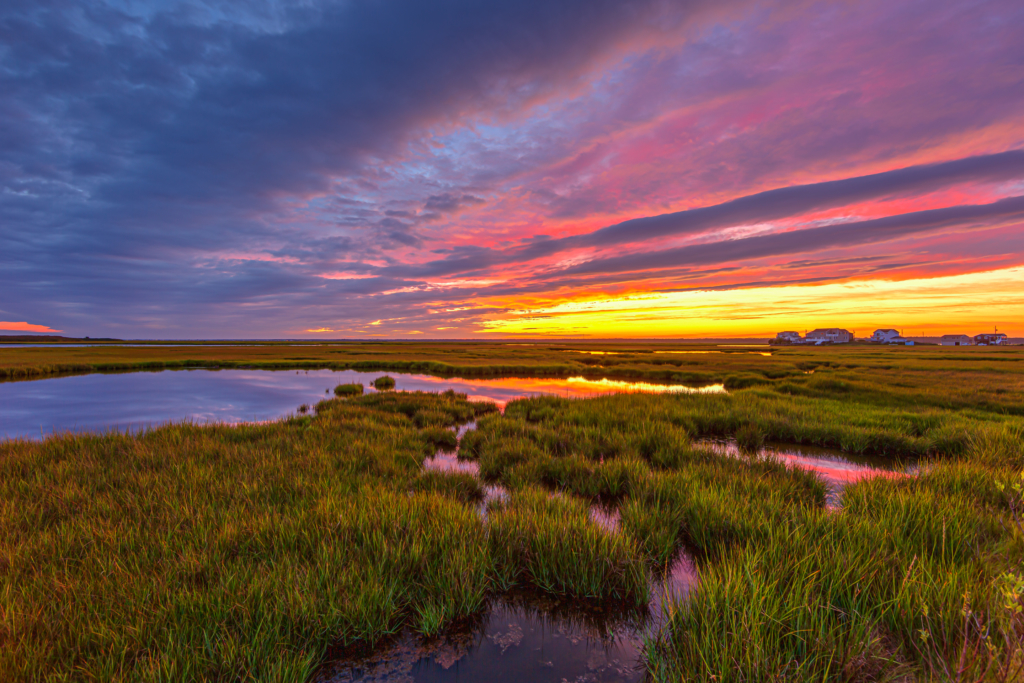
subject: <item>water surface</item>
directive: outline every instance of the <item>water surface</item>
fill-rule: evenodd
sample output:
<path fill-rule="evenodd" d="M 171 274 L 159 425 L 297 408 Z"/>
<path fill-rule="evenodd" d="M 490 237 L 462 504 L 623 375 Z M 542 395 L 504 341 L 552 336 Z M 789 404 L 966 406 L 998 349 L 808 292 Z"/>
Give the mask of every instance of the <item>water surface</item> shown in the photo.
<path fill-rule="evenodd" d="M 502 405 L 517 397 L 545 394 L 580 397 L 630 391 L 710 393 L 725 391 L 721 385 L 697 388 L 686 386 L 585 379 L 581 377 L 554 379 L 530 379 L 516 378 L 482 379 L 444 378 L 415 374 L 324 370 L 284 371 L 229 369 L 193 369 L 150 372 L 100 373 L 0 383 L 0 438 L 38 438 L 54 432 L 73 431 L 133 430 L 179 420 L 234 423 L 277 419 L 295 411 L 303 403 L 312 404 L 328 396 L 336 384 L 358 382 L 372 392 L 371 381 L 386 373 L 395 378 L 397 390 L 441 391 L 449 389 L 468 394 L 471 400 L 490 400 Z"/>
<path fill-rule="evenodd" d="M 846 485 L 866 478 L 879 477 L 902 477 L 912 473 L 917 468 L 914 462 L 877 456 L 857 455 L 834 449 L 801 444 L 769 443 L 759 451 L 758 456 L 776 459 L 789 466 L 812 471 L 829 487 L 826 503 L 831 506 L 839 505 L 842 491 Z M 695 441 L 696 446 L 707 448 L 723 455 L 738 457 L 743 455 L 735 440 L 709 440 Z"/>
<path fill-rule="evenodd" d="M 394 644 L 365 657 L 342 660 L 326 667 L 314 680 L 323 683 L 442 683 L 462 681 L 468 683 L 518 683 L 543 682 L 632 683 L 644 680 L 640 636 L 619 613 L 596 606 L 589 608 L 575 600 L 526 594 L 522 596 L 507 596 L 495 601 L 478 621 L 438 638 L 429 639 L 406 635 Z"/>

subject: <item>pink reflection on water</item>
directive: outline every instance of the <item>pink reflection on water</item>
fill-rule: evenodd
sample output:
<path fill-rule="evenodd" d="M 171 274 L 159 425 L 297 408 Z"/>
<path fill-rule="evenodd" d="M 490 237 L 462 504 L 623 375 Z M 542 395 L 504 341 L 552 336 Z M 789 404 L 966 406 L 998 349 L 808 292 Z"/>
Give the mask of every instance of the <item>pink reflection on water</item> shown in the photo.
<path fill-rule="evenodd" d="M 826 502 L 830 506 L 836 506 L 843 488 L 847 485 L 865 479 L 879 477 L 897 479 L 912 476 L 913 470 L 899 461 L 882 457 L 857 456 L 840 451 L 815 446 L 772 444 L 758 451 L 760 457 L 775 459 L 789 466 L 815 472 L 830 487 Z M 724 441 L 703 440 L 696 442 L 695 446 L 709 449 L 719 454 L 734 457 L 745 457 L 734 440 Z"/>
<path fill-rule="evenodd" d="M 869 466 L 853 463 L 812 457 L 787 453 L 771 453 L 774 457 L 792 466 L 820 473 L 824 478 L 839 483 L 846 484 L 869 478 L 879 477 L 896 479 L 910 476 L 907 472 L 903 471 L 880 469 Z"/>
<path fill-rule="evenodd" d="M 433 456 L 426 458 L 423 463 L 423 468 L 426 470 L 450 473 L 464 473 L 469 474 L 475 477 L 479 475 L 479 465 L 476 461 L 468 460 L 459 460 L 456 453 L 440 451 Z"/>
<path fill-rule="evenodd" d="M 610 533 L 614 533 L 619 530 L 620 514 L 618 508 L 601 505 L 592 505 L 589 510 L 589 516 L 592 521 L 604 530 Z"/>

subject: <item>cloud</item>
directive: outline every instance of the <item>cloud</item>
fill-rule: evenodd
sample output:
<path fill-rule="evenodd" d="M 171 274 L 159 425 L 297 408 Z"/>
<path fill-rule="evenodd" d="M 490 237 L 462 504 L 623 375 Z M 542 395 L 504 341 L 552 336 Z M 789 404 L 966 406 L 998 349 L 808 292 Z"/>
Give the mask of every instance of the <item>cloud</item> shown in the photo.
<path fill-rule="evenodd" d="M 496 266 L 542 258 L 572 249 L 610 247 L 629 244 L 635 245 L 662 238 L 694 235 L 713 230 L 745 224 L 753 224 L 791 217 L 813 211 L 926 190 L 934 191 L 959 183 L 984 183 L 1024 177 L 1024 150 L 1012 150 L 1007 152 L 910 167 L 886 172 L 828 182 L 807 184 L 775 189 L 739 198 L 720 204 L 667 214 L 634 219 L 571 237 L 535 241 L 528 245 L 501 250 L 469 248 L 450 254 L 445 258 L 415 267 L 396 266 L 385 271 L 393 274 L 421 277 L 462 274 Z M 612 260 L 594 260 L 594 264 L 619 262 Z M 597 265 L 566 270 L 577 272 Z"/>
<path fill-rule="evenodd" d="M 433 195 L 428 198 L 424 205 L 424 210 L 429 212 L 448 213 L 456 211 L 464 207 L 469 206 L 484 204 L 486 200 L 469 194 L 464 194 L 460 196 L 449 193 L 445 193 L 437 195 Z"/>
<path fill-rule="evenodd" d="M 63 331 L 58 329 L 53 329 L 44 325 L 31 324 L 27 322 L 0 321 L 0 330 L 11 331 L 36 332 L 50 332 L 54 333 Z"/>
<path fill-rule="evenodd" d="M 933 191 L 956 183 L 993 181 L 1024 177 L 1024 150 L 1013 150 L 1002 153 L 918 166 L 853 178 L 774 189 L 709 207 L 631 220 L 596 231 L 585 236 L 561 240 L 563 244 L 578 246 L 602 246 L 696 233 L 718 227 L 764 222 L 821 209 L 847 205 L 867 200 L 924 190 Z"/>
<path fill-rule="evenodd" d="M 383 319 L 382 331 L 454 327 L 462 335 L 484 316 L 500 316 L 519 296 L 558 298 L 568 291 L 636 287 L 650 267 L 670 272 L 675 286 L 825 277 L 831 260 L 838 272 L 887 267 L 924 261 L 879 246 L 918 238 L 917 251 L 929 251 L 937 238 L 963 269 L 1015 258 L 994 237 L 977 245 L 967 236 L 976 226 L 1013 218 L 969 212 L 1024 191 L 1019 126 L 1024 107 L 1022 64 L 1024 7 L 1010 0 L 817 2 L 669 2 L 665 0 L 330 1 L 211 4 L 196 0 L 123 3 L 9 0 L 0 9 L 0 283 L 8 318 L 46 320 L 65 329 L 117 332 L 275 336 L 282 330 L 339 329 Z M 768 234 L 723 241 L 723 231 L 755 224 Z M 840 227 L 781 233 L 797 224 L 849 220 Z M 781 263 L 800 252 L 807 274 Z M 462 288 L 437 285 L 452 281 L 487 283 Z M 961 205 L 967 213 L 922 214 Z"/>

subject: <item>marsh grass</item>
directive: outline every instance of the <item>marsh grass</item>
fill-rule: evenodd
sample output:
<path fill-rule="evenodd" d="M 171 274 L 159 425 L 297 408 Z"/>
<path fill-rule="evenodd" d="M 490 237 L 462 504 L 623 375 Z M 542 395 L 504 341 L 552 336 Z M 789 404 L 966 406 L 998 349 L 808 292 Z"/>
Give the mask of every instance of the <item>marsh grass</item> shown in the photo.
<path fill-rule="evenodd" d="M 567 595 L 623 597 L 638 607 L 646 597 L 643 565 L 629 542 L 606 535 L 588 519 L 584 502 L 517 498 L 487 526 L 475 507 L 482 496 L 481 483 L 468 475 L 421 471 L 422 461 L 443 441 L 450 446 L 455 432 L 446 427 L 494 411 L 494 406 L 468 402 L 463 394 L 392 393 L 321 401 L 313 412 L 272 423 L 231 426 L 176 423 L 137 434 L 64 434 L 41 440 L 0 442 L 0 667 L 5 681 L 68 680 L 135 681 L 221 680 L 304 681 L 319 666 L 327 648 L 375 642 L 407 629 L 429 636 L 478 612 L 497 589 L 517 582 Z M 586 568 L 575 561 L 584 551 L 590 559 Z M 566 527 L 574 545 L 564 544 Z"/>
<path fill-rule="evenodd" d="M 673 679 L 698 669 L 720 681 L 819 680 L 874 680 L 918 674 L 933 680 L 1018 680 L 1022 643 L 1020 561 L 1024 554 L 1024 536 L 999 522 L 999 501 L 986 495 L 977 499 L 948 483 L 964 481 L 963 463 L 938 463 L 917 479 L 876 478 L 849 486 L 844 493 L 844 508 L 836 513 L 802 507 L 787 519 L 778 519 L 734 546 L 703 572 L 701 585 L 686 604 L 678 605 L 666 638 L 651 643 L 651 668 L 657 679 Z"/>
<path fill-rule="evenodd" d="M 670 606 L 671 623 L 648 643 L 650 669 L 656 680 L 776 681 L 781 680 L 875 680 L 913 676 L 950 680 L 982 680 L 1014 671 L 1024 634 L 1021 566 L 1024 538 L 1019 521 L 1024 489 L 1019 425 L 948 415 L 908 421 L 867 408 L 827 406 L 817 415 L 778 403 L 754 397 L 616 396 L 585 400 L 527 399 L 508 403 L 504 415 L 483 418 L 467 455 L 479 459 L 482 473 L 516 491 L 531 492 L 528 501 L 619 498 L 620 530 L 649 570 L 667 566 L 683 547 L 701 560 L 701 582 L 686 602 Z M 815 475 L 763 457 L 723 457 L 694 446 L 687 436 L 739 432 L 748 424 L 755 435 L 749 448 L 763 444 L 764 435 L 782 433 L 842 444 L 859 430 L 876 443 L 902 443 L 895 453 L 929 451 L 913 439 L 930 441 L 929 429 L 948 429 L 951 422 L 963 428 L 964 436 L 948 457 L 925 464 L 918 477 L 868 479 L 846 487 L 841 511 L 825 509 L 826 487 Z M 541 498 L 536 487 L 556 492 L 554 498 Z"/>
<path fill-rule="evenodd" d="M 455 472 L 425 471 L 412 481 L 410 489 L 415 492 L 430 492 L 437 493 L 467 504 L 479 502 L 484 499 L 485 491 L 478 478 L 466 473 Z"/>
<path fill-rule="evenodd" d="M 169 425 L 140 434 L 58 435 L 39 442 L 7 441 L 0 443 L 0 668 L 6 680 L 304 680 L 330 643 L 374 640 L 408 626 L 429 631 L 479 608 L 490 585 L 485 529 L 477 513 L 451 494 L 458 486 L 423 483 L 419 465 L 434 447 L 401 408 L 446 412 L 452 422 L 480 410 L 460 396 L 412 395 L 386 405 L 361 398 L 320 402 L 314 416 L 256 425 L 223 426 Z"/>
<path fill-rule="evenodd" d="M 453 430 L 448 428 L 435 426 L 421 429 L 421 435 L 434 450 L 454 451 L 458 444 L 457 434 Z"/>
<path fill-rule="evenodd" d="M 334 389 L 334 393 L 336 397 L 357 396 L 361 396 L 364 392 L 364 386 L 360 383 L 349 383 L 345 384 L 339 384 Z"/>
<path fill-rule="evenodd" d="M 736 681 L 1013 680 L 1024 636 L 1024 528 L 1024 426 L 1018 353 L 905 353 L 901 350 L 780 350 L 770 358 L 748 354 L 663 358 L 641 347 L 609 357 L 581 354 L 559 345 L 526 351 L 512 363 L 503 345 L 421 346 L 423 359 L 402 361 L 387 345 L 365 344 L 302 350 L 317 360 L 288 360 L 283 346 L 229 350 L 59 350 L 86 365 L 208 362 L 273 367 L 300 364 L 493 376 L 520 367 L 533 376 L 591 373 L 635 379 L 702 382 L 732 378 L 733 395 L 619 395 L 577 401 L 550 397 L 509 402 L 502 416 L 493 404 L 469 402 L 464 395 L 389 391 L 320 401 L 311 410 L 277 422 L 231 426 L 178 423 L 136 434 L 66 434 L 35 441 L 0 441 L 0 671 L 11 681 L 306 681 L 332 646 L 371 645 L 405 630 L 430 635 L 479 614 L 490 599 L 506 590 L 528 589 L 570 600 L 615 600 L 642 612 L 653 574 L 685 548 L 701 562 L 701 581 L 686 601 L 671 605 L 669 623 L 648 641 L 649 667 L 655 679 Z M 826 486 L 812 474 L 751 454 L 727 458 L 694 443 L 706 437 L 734 437 L 752 451 L 765 440 L 814 444 L 899 459 L 922 458 L 917 477 L 867 480 L 846 487 L 841 510 L 825 509 Z M 483 480 L 502 483 L 509 495 L 479 515 L 481 482 L 465 474 L 421 471 L 425 457 L 454 445 L 456 424 L 478 423 L 459 443 L 459 457 L 477 459 Z M 57 357 L 47 349 L 22 349 L 3 361 L 9 374 Z M 594 501 L 618 505 L 618 531 L 602 529 L 587 514 Z"/>
<path fill-rule="evenodd" d="M 546 592 L 592 599 L 620 599 L 643 604 L 649 597 L 648 577 L 641 555 L 628 537 L 606 531 L 590 521 L 588 506 L 582 501 L 566 496 L 551 496 L 539 489 L 524 488 L 489 510 L 489 543 L 498 585 L 506 589 L 526 584 Z"/>
<path fill-rule="evenodd" d="M 240 343 L 232 345 L 196 343 L 167 347 L 157 345 L 32 348 L 5 345 L 0 364 L 0 380 L 36 378 L 55 374 L 200 368 L 313 369 L 408 372 L 450 377 L 588 377 L 683 384 L 698 386 L 721 383 L 732 392 L 751 391 L 796 399 L 836 401 L 890 409 L 906 414 L 961 410 L 998 415 L 1024 416 L 1024 347 L 984 348 L 841 346 L 832 347 L 786 348 L 750 350 L 707 345 L 652 343 L 558 343 L 529 346 L 491 342 L 315 342 L 310 344 Z M 715 351 L 703 354 L 671 354 L 664 351 Z M 592 355 L 586 351 L 612 351 L 613 355 Z"/>

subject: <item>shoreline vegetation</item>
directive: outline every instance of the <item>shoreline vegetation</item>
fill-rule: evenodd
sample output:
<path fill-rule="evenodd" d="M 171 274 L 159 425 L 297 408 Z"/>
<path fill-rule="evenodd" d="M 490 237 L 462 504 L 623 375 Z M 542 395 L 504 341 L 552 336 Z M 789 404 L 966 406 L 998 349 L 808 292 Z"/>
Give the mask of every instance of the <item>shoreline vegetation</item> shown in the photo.
<path fill-rule="evenodd" d="M 858 400 L 902 406 L 912 401 L 943 409 L 971 409 L 1024 415 L 1024 347 L 892 347 L 844 345 L 816 347 L 773 347 L 753 345 L 712 345 L 645 343 L 350 342 L 336 343 L 237 345 L 212 344 L 175 347 L 128 347 L 111 345 L 88 347 L 0 347 L 0 381 L 34 380 L 73 374 L 201 369 L 314 370 L 345 370 L 416 373 L 444 377 L 484 378 L 513 377 L 574 377 L 682 384 L 694 387 L 722 384 L 729 392 L 758 386 L 786 395 L 819 397 L 857 396 Z"/>
<path fill-rule="evenodd" d="M 231 426 L 175 423 L 133 434 L 58 434 L 39 440 L 0 440 L 0 668 L 11 681 L 309 681 L 331 653 L 372 646 L 404 632 L 430 637 L 457 627 L 509 591 L 530 590 L 644 612 L 656 576 L 683 550 L 698 561 L 700 582 L 686 598 L 668 606 L 669 622 L 646 638 L 646 664 L 653 680 L 782 681 L 1021 681 L 1024 633 L 1024 353 L 1012 350 L 816 349 L 760 354 L 688 347 L 665 367 L 637 345 L 544 345 L 534 348 L 465 345 L 451 350 L 449 365 L 495 372 L 505 366 L 587 368 L 602 372 L 678 372 L 733 377 L 730 394 L 623 394 L 583 399 L 543 397 L 510 401 L 505 410 L 453 393 L 369 392 L 354 384 L 300 413 L 274 422 Z M 755 454 L 766 440 L 818 444 L 920 463 L 915 476 L 870 478 L 846 486 L 838 509 L 825 505 L 826 487 L 815 475 Z M 455 426 L 472 421 L 479 426 L 463 436 L 458 457 L 477 461 L 481 477 L 422 470 L 425 458 L 455 446 Z M 374 345 L 347 362 L 397 363 L 412 347 Z M 732 437 L 749 452 L 731 457 L 700 446 L 706 436 Z M 619 529 L 605 529 L 587 514 L 595 501 L 619 510 Z M 263 359 L 223 357 L 218 362 L 304 362 L 292 348 Z M 500 485 L 509 493 L 480 514 L 481 484 Z M 413 363 L 438 363 L 447 346 L 431 343 Z M 4 369 L 52 357 L 4 354 Z M 171 355 L 131 362 L 181 362 Z"/>

